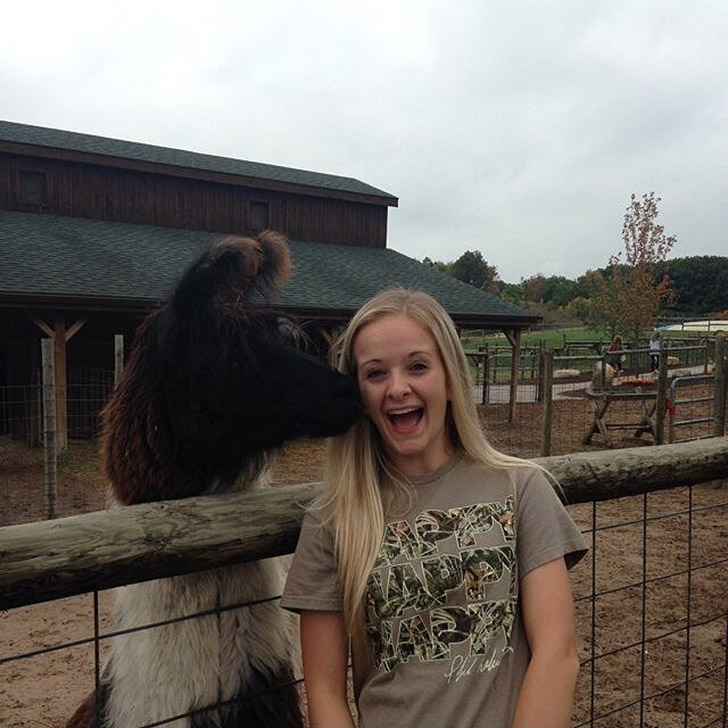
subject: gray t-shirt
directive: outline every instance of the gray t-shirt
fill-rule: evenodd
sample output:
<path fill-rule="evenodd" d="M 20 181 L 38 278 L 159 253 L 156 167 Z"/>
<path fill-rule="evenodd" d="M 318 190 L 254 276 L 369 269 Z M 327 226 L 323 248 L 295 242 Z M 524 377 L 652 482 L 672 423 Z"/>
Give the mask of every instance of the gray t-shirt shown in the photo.
<path fill-rule="evenodd" d="M 512 471 L 495 470 L 458 456 L 430 475 L 411 479 L 413 498 L 388 516 L 379 556 L 368 582 L 366 598 L 366 631 L 369 643 L 365 651 L 355 651 L 353 665 L 360 727 L 504 728 L 509 727 L 530 655 L 519 609 L 518 582 L 530 571 L 554 559 L 564 557 L 570 569 L 586 552 L 584 540 L 542 472 L 529 466 Z M 291 610 L 341 610 L 341 597 L 332 532 L 318 509 L 307 512 L 280 605 Z"/>

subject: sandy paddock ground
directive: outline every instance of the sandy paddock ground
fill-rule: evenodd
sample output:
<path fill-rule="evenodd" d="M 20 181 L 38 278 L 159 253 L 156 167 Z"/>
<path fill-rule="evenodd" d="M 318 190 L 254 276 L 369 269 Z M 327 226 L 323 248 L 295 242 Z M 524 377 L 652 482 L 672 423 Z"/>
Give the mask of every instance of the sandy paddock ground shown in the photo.
<path fill-rule="evenodd" d="M 646 662 L 645 695 L 668 691 L 645 705 L 644 725 L 650 728 L 683 727 L 684 688 L 668 689 L 685 679 L 685 631 L 658 638 L 685 626 L 687 615 L 687 575 L 681 575 L 649 583 L 645 596 L 647 611 L 644 628 L 649 642 L 640 647 L 642 587 L 634 586 L 642 577 L 642 525 L 638 523 L 597 531 L 596 584 L 598 591 L 628 587 L 596 599 L 595 653 L 614 653 L 594 662 L 595 708 L 600 714 L 640 698 L 640 663 Z M 0 664 L 0 725 L 4 728 L 60 728 L 94 684 L 94 651 L 92 643 L 40 653 Z M 84 595 L 0 613 L 0 659 L 39 651 L 93 637 L 93 596 Z M 690 631 L 690 676 L 696 676 L 726 663 L 726 619 L 728 596 L 725 563 L 692 573 L 691 622 L 699 625 Z M 693 488 L 693 508 L 715 506 L 692 514 L 693 567 L 726 558 L 728 542 L 727 509 L 728 489 L 725 483 L 699 485 Z M 681 513 L 648 523 L 647 579 L 687 568 L 687 514 Z M 323 455 L 322 442 L 308 442 L 289 445 L 274 466 L 275 483 L 297 483 L 320 479 Z M 690 725 L 702 726 L 722 714 L 726 675 L 721 669 L 689 686 Z M 588 662 L 592 647 L 592 563 L 589 555 L 572 573 L 582 660 Z M 103 507 L 103 484 L 94 470 L 76 465 L 78 471 L 65 476 L 68 508 Z M 598 505 L 596 515 L 598 527 L 642 519 L 643 498 L 630 498 Z M 674 513 L 687 509 L 688 488 L 648 495 L 646 508 L 649 516 Z M 580 675 L 574 724 L 588 718 L 592 665 L 587 662 Z M 597 722 L 600 728 L 631 728 L 639 723 L 639 705 Z M 0 482 L 4 508 L 19 508 L 22 521 L 35 511 L 8 484 L 7 478 Z M 110 592 L 99 595 L 101 634 L 112 629 Z M 582 530 L 592 527 L 592 505 L 579 505 L 569 509 Z M 8 471 L 14 467 L 7 450 L 0 449 L 0 464 Z M 101 641 L 101 658 L 103 662 L 106 642 Z"/>

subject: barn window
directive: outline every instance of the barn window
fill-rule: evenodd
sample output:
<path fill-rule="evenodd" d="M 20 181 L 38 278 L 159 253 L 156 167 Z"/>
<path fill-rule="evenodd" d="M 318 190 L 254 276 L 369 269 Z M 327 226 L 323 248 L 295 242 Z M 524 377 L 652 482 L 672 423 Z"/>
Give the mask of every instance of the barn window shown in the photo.
<path fill-rule="evenodd" d="M 44 172 L 20 170 L 18 180 L 18 201 L 22 203 L 33 204 L 41 204 L 47 202 L 48 193 L 47 178 Z"/>
<path fill-rule="evenodd" d="M 268 228 L 269 226 L 269 203 L 262 201 L 254 201 L 250 200 L 248 205 L 249 221 L 249 226 L 253 231 L 258 232 Z"/>

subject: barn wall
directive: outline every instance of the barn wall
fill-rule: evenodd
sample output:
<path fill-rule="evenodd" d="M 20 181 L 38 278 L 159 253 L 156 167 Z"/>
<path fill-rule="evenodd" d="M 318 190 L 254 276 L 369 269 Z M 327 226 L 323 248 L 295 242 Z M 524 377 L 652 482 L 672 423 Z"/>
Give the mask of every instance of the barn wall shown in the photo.
<path fill-rule="evenodd" d="M 198 230 L 248 234 L 256 232 L 249 218 L 249 202 L 267 202 L 269 207 L 269 227 L 284 232 L 290 239 L 372 247 L 386 247 L 387 206 L 246 187 L 203 180 L 179 178 L 147 172 L 112 168 L 76 162 L 0 154 L 0 209 L 41 212 L 58 215 Z M 18 199 L 19 171 L 37 172 L 46 174 L 47 200 L 42 203 L 24 203 Z"/>

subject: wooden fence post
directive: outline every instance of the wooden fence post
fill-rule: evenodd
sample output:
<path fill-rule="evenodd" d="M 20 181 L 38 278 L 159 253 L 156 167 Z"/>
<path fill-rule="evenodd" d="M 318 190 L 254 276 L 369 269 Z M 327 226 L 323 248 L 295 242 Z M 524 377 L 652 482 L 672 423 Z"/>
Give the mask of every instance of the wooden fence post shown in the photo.
<path fill-rule="evenodd" d="M 552 404 L 553 371 L 554 363 L 554 353 L 552 349 L 551 351 L 544 351 L 542 356 L 543 362 L 543 376 L 542 399 L 543 404 L 542 421 L 542 435 L 541 456 L 547 456 L 551 455 L 552 424 L 552 415 L 553 411 Z"/>
<path fill-rule="evenodd" d="M 714 411 L 715 415 L 714 424 L 714 435 L 721 438 L 725 433 L 726 407 L 726 403 L 728 372 L 728 362 L 726 359 L 726 338 L 724 332 L 717 332 L 715 339 L 715 390 Z"/>
<path fill-rule="evenodd" d="M 55 438 L 57 450 L 66 450 L 68 446 L 68 423 L 67 402 L 68 398 L 67 375 L 67 332 L 65 320 L 59 319 L 55 321 L 53 338 L 55 362 L 54 369 L 56 378 L 55 387 L 56 404 L 55 409 Z"/>
<path fill-rule="evenodd" d="M 121 334 L 114 334 L 114 361 L 115 365 L 114 370 L 114 387 L 118 386 L 124 364 L 124 336 Z"/>
<path fill-rule="evenodd" d="M 520 343 L 521 337 L 521 329 L 514 329 L 511 335 L 507 330 L 505 333 L 511 344 L 512 348 L 511 375 L 509 401 L 509 422 L 514 422 L 516 418 L 517 402 L 518 385 L 521 360 L 521 347 Z"/>
<path fill-rule="evenodd" d="M 666 408 L 667 387 L 668 359 L 667 350 L 663 349 L 659 358 L 659 364 L 656 397 L 654 445 L 662 445 L 664 442 L 664 428 Z"/>
<path fill-rule="evenodd" d="M 490 366 L 490 358 L 487 350 L 483 355 L 483 361 L 482 365 L 483 373 L 483 386 L 481 404 L 489 404 L 489 388 Z"/>
<path fill-rule="evenodd" d="M 56 431 L 57 421 L 56 414 L 55 369 L 55 341 L 51 338 L 42 338 L 41 343 L 42 372 L 43 428 L 44 464 L 44 500 L 46 519 L 52 519 L 56 518 L 57 484 L 57 445 Z"/>
<path fill-rule="evenodd" d="M 543 339 L 539 342 L 538 357 L 538 375 L 536 397 L 536 402 L 543 402 L 544 373 L 546 349 L 545 341 Z"/>

